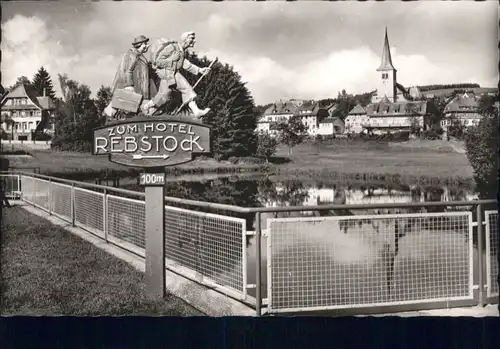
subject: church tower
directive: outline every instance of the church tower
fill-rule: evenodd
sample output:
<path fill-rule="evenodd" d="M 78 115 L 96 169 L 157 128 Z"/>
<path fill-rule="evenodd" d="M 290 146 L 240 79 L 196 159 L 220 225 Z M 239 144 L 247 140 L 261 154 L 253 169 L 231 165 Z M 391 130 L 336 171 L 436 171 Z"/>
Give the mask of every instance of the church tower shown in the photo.
<path fill-rule="evenodd" d="M 380 67 L 376 70 L 380 73 L 377 91 L 377 100 L 379 101 L 386 97 L 391 102 L 396 102 L 397 97 L 396 84 L 396 76 L 397 70 L 393 67 L 392 61 L 388 37 L 387 30 L 386 26 L 385 34 L 385 38 Z"/>

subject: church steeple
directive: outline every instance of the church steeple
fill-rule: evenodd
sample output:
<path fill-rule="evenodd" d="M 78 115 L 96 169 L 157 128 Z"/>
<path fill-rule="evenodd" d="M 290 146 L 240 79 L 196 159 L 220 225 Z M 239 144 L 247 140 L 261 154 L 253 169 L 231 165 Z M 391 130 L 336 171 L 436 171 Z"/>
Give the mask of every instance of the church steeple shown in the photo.
<path fill-rule="evenodd" d="M 391 55 L 389 43 L 387 31 L 387 26 L 385 29 L 385 39 L 382 53 L 381 64 L 377 71 L 381 71 L 396 70 L 393 65 Z"/>
<path fill-rule="evenodd" d="M 380 67 L 376 70 L 380 72 L 380 79 L 378 83 L 377 93 L 376 100 L 388 99 L 391 102 L 397 102 L 397 71 L 392 64 L 392 60 L 389 43 L 387 31 L 387 26 L 385 29 L 385 37 Z"/>

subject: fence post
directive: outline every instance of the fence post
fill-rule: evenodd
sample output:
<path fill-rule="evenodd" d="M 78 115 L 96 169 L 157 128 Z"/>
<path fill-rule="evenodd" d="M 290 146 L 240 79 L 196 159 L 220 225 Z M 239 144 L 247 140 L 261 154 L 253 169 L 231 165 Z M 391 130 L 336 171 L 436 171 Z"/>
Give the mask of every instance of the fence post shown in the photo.
<path fill-rule="evenodd" d="M 256 216 L 256 274 L 256 317 L 260 317 L 262 312 L 261 311 L 262 301 L 261 290 L 262 286 L 261 277 L 261 213 L 257 211 Z"/>
<path fill-rule="evenodd" d="M 49 215 L 52 215 L 52 182 L 50 177 L 49 180 L 48 197 L 48 205 Z"/>
<path fill-rule="evenodd" d="M 75 224 L 75 187 L 74 183 L 72 183 L 71 194 L 71 219 L 72 225 L 74 228 Z"/>
<path fill-rule="evenodd" d="M 108 204 L 107 194 L 107 190 L 108 189 L 104 188 L 103 205 L 103 228 L 105 241 L 108 242 L 108 232 L 107 221 L 108 211 L 108 207 L 107 202 Z"/>
<path fill-rule="evenodd" d="M 483 218 L 482 205 L 478 203 L 476 210 L 477 229 L 478 249 L 478 255 L 479 285 L 479 306 L 485 306 L 484 297 L 484 279 L 483 274 L 484 276 L 483 249 L 484 251 L 483 242 Z"/>
<path fill-rule="evenodd" d="M 18 174 L 17 177 L 17 189 L 19 193 L 21 201 L 23 201 L 23 198 L 21 186 L 21 175 Z"/>
<path fill-rule="evenodd" d="M 36 187 L 36 183 L 34 174 L 33 173 L 32 179 L 33 183 L 32 181 L 32 205 L 35 206 L 35 197 Z"/>

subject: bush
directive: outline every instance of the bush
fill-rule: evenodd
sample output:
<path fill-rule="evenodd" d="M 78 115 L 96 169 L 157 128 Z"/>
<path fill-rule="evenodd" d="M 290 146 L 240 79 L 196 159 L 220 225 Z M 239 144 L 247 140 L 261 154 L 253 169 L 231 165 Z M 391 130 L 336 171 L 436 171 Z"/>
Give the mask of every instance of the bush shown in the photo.
<path fill-rule="evenodd" d="M 278 142 L 276 138 L 272 136 L 265 132 L 258 133 L 257 143 L 257 147 L 256 156 L 267 161 L 276 153 Z"/>
<path fill-rule="evenodd" d="M 476 182 L 481 198 L 494 198 L 497 190 L 499 162 L 499 158 L 498 154 L 499 148 L 499 120 L 498 115 L 494 109 L 493 105 L 495 97 L 486 96 L 480 100 L 480 110 L 483 118 L 476 127 L 471 127 L 465 135 L 465 140 L 467 156 L 473 169 Z"/>
<path fill-rule="evenodd" d="M 432 130 L 427 130 L 422 132 L 421 135 L 421 139 L 430 140 L 437 140 L 441 139 L 441 135 L 436 131 L 431 129 Z"/>

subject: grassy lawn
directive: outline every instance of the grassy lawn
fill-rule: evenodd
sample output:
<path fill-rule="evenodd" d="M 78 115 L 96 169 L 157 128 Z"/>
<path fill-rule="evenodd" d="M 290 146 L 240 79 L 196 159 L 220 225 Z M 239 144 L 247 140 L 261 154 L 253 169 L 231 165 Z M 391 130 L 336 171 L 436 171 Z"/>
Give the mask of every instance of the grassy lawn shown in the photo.
<path fill-rule="evenodd" d="M 440 178 L 445 179 L 452 178 L 471 179 L 473 174 L 466 156 L 463 152 L 456 151 L 456 145 L 452 146 L 440 141 L 414 141 L 398 144 L 379 144 L 372 142 L 348 142 L 341 140 L 337 140 L 333 143 L 326 141 L 320 146 L 319 151 L 315 144 L 308 143 L 302 144 L 294 148 L 290 157 L 287 147 L 280 147 L 272 164 L 271 168 L 280 172 L 290 173 L 309 172 L 322 172 L 324 176 L 328 177 L 330 173 L 363 174 L 377 174 Z M 58 175 L 70 173 L 78 173 L 92 177 L 96 177 L 108 170 L 117 172 L 121 175 L 135 175 L 139 170 L 109 162 L 106 156 L 94 156 L 90 154 L 52 151 L 31 151 L 32 157 L 10 157 L 10 164 L 14 167 L 39 167 L 42 173 Z M 261 165 L 253 164 L 233 164 L 228 161 L 217 161 L 213 159 L 206 159 L 176 166 L 168 169 L 172 174 L 220 172 L 256 171 L 264 169 Z"/>
<path fill-rule="evenodd" d="M 15 207 L 8 209 L 3 209 L 1 245 L 1 295 L 0 314 L 5 315 L 138 315 L 189 316 L 202 314 L 179 299 L 169 294 L 161 301 L 148 300 L 144 292 L 145 286 L 144 275 L 125 262 L 118 259 L 83 240 L 39 217 L 30 213 L 19 207 Z"/>
<path fill-rule="evenodd" d="M 408 144 L 395 145 L 368 143 L 350 144 L 343 142 L 337 142 L 333 144 L 323 144 L 318 148 L 312 144 L 304 144 L 293 149 L 290 159 L 291 161 L 279 166 L 283 170 L 320 171 L 347 173 L 363 173 L 397 175 L 417 177 L 432 177 L 444 179 L 451 178 L 472 178 L 473 174 L 472 169 L 465 154 L 454 151 L 450 148 L 444 146 L 432 148 L 419 145 L 412 147 Z M 288 148 L 280 147 L 277 156 L 288 157 Z"/>

